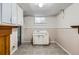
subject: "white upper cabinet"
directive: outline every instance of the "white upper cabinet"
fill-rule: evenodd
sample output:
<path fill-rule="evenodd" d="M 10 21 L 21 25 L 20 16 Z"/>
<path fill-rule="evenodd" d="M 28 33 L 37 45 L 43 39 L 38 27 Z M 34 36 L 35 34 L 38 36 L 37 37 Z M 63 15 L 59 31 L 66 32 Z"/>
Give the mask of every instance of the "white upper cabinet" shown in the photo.
<path fill-rule="evenodd" d="M 15 3 L 3 3 L 1 4 L 0 5 L 0 22 L 4 24 L 8 24 L 21 25 L 22 27 L 23 23 L 23 11 L 21 7 Z M 2 20 L 1 18 L 2 16 Z"/>
<path fill-rule="evenodd" d="M 0 4 L 0 25 L 1 23 L 1 2 Z"/>
<path fill-rule="evenodd" d="M 17 4 L 18 16 L 18 24 L 22 26 L 23 24 L 23 12 L 22 8 L 18 5 Z"/>
<path fill-rule="evenodd" d="M 12 4 L 10 3 L 2 3 L 2 23 L 7 23 L 11 24 L 12 20 L 11 22 L 11 10 Z"/>
<path fill-rule="evenodd" d="M 17 24 L 17 19 L 18 21 L 17 16 L 18 16 L 17 13 L 17 4 L 16 3 L 12 3 L 12 24 Z"/>

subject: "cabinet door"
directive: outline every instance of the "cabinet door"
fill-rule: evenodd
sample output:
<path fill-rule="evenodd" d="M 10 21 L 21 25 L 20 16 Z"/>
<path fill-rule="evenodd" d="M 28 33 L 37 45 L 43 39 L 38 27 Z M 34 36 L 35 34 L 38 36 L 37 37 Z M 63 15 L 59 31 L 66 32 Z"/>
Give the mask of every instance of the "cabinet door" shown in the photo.
<path fill-rule="evenodd" d="M 10 35 L 6 35 L 8 36 L 0 36 L 0 55 L 9 55 L 10 53 Z"/>
<path fill-rule="evenodd" d="M 16 3 L 12 3 L 12 24 L 17 24 L 17 4 Z"/>
<path fill-rule="evenodd" d="M 22 8 L 17 5 L 18 10 L 17 8 L 18 12 L 18 23 L 19 25 L 23 25 L 23 12 Z"/>
<path fill-rule="evenodd" d="M 7 35 L 5 40 L 6 44 L 5 42 L 6 49 L 5 51 L 7 56 L 8 55 L 10 54 L 10 35 Z"/>
<path fill-rule="evenodd" d="M 0 24 L 1 22 L 1 2 L 0 4 Z"/>
<path fill-rule="evenodd" d="M 1 36 L 0 37 L 0 55 L 5 55 L 6 51 L 5 50 L 5 37 Z"/>
<path fill-rule="evenodd" d="M 2 23 L 11 23 L 11 3 L 2 3 Z"/>

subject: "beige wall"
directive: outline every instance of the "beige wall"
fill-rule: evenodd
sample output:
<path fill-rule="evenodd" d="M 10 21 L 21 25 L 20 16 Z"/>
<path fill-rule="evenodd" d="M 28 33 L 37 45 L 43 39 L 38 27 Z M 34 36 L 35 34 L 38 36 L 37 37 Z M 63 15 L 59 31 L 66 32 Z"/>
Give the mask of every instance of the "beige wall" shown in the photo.
<path fill-rule="evenodd" d="M 63 12 L 62 12 L 59 14 L 57 18 L 58 22 L 58 28 L 61 28 L 56 30 L 58 31 L 55 33 L 57 33 L 56 36 L 57 34 L 56 40 L 61 46 L 67 50 L 69 51 L 67 52 L 70 52 L 72 54 L 79 54 L 79 37 L 78 30 L 76 29 L 71 29 L 71 27 L 69 26 L 74 25 L 79 25 L 79 4 L 72 4 L 72 5 L 65 9 L 63 14 Z"/>
<path fill-rule="evenodd" d="M 24 34 L 23 32 L 23 37 L 22 42 L 31 42 L 32 38 L 32 32 L 33 32 L 32 28 L 24 28 L 23 30 Z"/>
<path fill-rule="evenodd" d="M 56 37 L 57 35 L 56 39 L 57 37 L 56 41 L 64 48 L 71 54 L 79 54 L 79 39 L 78 30 L 77 29 L 73 29 L 67 28 L 66 29 L 62 28 L 61 29 L 57 29 L 57 33 Z"/>
<path fill-rule="evenodd" d="M 23 33 L 24 37 L 23 35 L 24 39 L 22 39 L 22 42 L 31 42 L 32 38 L 33 28 L 24 28 L 24 35 Z M 55 30 L 54 28 L 48 28 L 46 29 L 49 33 L 49 36 L 51 44 L 53 41 L 54 43 L 55 37 L 55 33 L 56 35 Z"/>

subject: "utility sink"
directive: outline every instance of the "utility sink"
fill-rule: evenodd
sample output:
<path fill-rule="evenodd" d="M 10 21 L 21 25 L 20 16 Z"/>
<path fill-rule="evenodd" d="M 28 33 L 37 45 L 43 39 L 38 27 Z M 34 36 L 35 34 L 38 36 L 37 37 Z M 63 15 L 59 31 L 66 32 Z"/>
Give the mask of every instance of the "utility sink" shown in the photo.
<path fill-rule="evenodd" d="M 35 30 L 33 33 L 33 44 L 39 44 L 44 45 L 42 44 L 46 45 L 44 44 L 49 44 L 49 35 L 47 31 L 45 30 Z"/>

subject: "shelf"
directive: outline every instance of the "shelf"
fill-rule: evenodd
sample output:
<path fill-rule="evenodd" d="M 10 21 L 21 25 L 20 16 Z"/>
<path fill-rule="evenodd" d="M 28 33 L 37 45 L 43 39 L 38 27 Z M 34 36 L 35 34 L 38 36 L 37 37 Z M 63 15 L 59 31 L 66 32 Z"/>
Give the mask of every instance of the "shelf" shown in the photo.
<path fill-rule="evenodd" d="M 79 25 L 74 25 L 70 27 L 74 28 L 78 28 L 78 35 L 79 33 Z"/>

